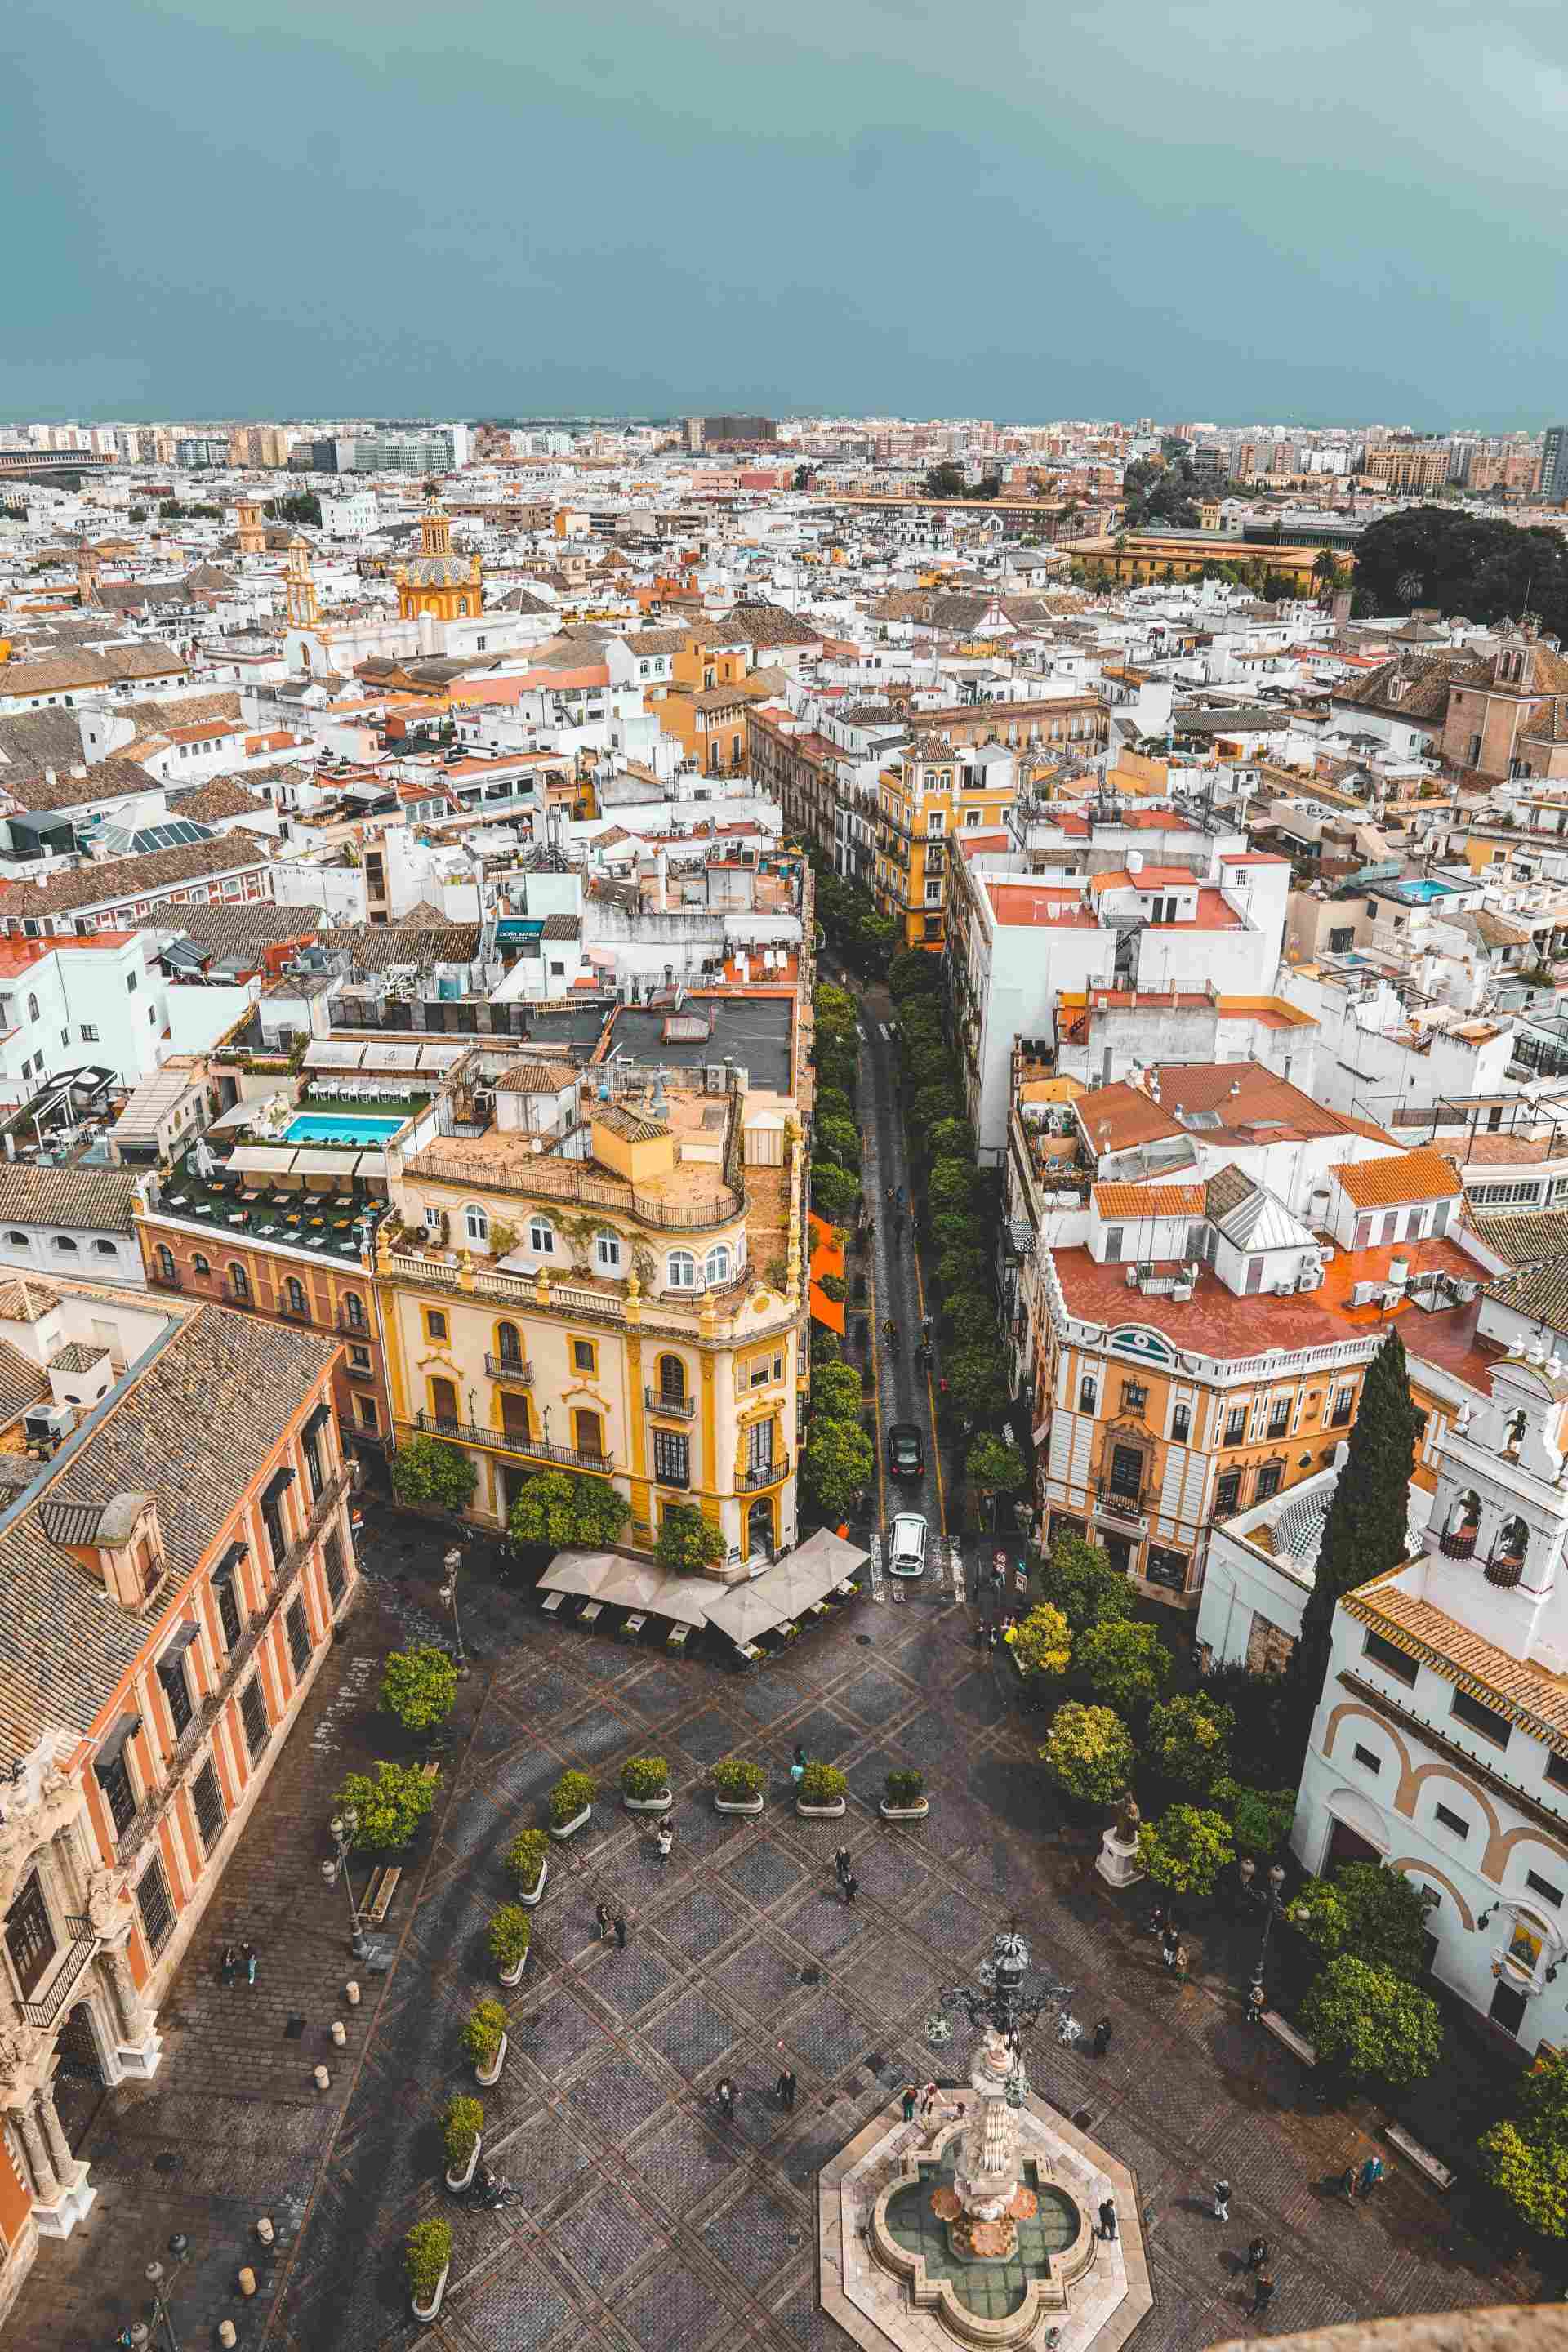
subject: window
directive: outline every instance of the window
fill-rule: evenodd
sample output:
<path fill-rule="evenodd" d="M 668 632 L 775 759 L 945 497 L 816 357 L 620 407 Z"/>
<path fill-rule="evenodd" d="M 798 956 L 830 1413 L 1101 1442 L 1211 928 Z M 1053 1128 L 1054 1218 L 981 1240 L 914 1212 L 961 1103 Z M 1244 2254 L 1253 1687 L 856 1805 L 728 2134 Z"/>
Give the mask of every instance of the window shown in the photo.
<path fill-rule="evenodd" d="M 689 1484 L 689 1441 L 685 1433 L 656 1428 L 654 1433 L 655 1480 L 663 1485 L 685 1487 Z"/>
<path fill-rule="evenodd" d="M 1257 1295 L 1261 1289 L 1265 1260 L 1260 1256 L 1247 1259 L 1244 1288 L 1246 1295 Z"/>
<path fill-rule="evenodd" d="M 572 1358 L 574 1370 L 590 1376 L 596 1376 L 596 1343 L 589 1339 L 574 1339 L 572 1342 Z"/>
<path fill-rule="evenodd" d="M 137 1884 L 136 1897 L 143 1932 L 149 1950 L 155 1953 L 166 1938 L 174 1925 L 174 1912 L 161 1857 L 154 1856 Z"/>
<path fill-rule="evenodd" d="M 1545 1769 L 1545 1780 L 1555 1786 L 1568 1788 L 1568 1756 L 1554 1752 L 1549 1755 Z"/>
<path fill-rule="evenodd" d="M 1353 1758 L 1358 1764 L 1373 1775 L 1381 1771 L 1381 1759 L 1363 1745 L 1357 1743 L 1353 1748 Z"/>
<path fill-rule="evenodd" d="M 1469 1824 L 1449 1808 L 1439 1802 L 1435 1806 L 1435 1819 L 1459 1840 L 1467 1839 L 1469 1833 Z"/>
<path fill-rule="evenodd" d="M 445 1311 L 427 1307 L 424 1311 L 424 1319 L 426 1338 L 432 1341 L 444 1342 L 448 1339 L 448 1324 Z"/>
<path fill-rule="evenodd" d="M 1121 1399 L 1123 1410 L 1136 1413 L 1143 1412 L 1148 1401 L 1148 1391 L 1144 1384 L 1132 1381 L 1124 1381 L 1122 1385 Z"/>
<path fill-rule="evenodd" d="M 1409 1687 L 1414 1687 L 1418 1678 L 1418 1663 L 1383 1636 L 1369 1632 L 1363 1636 L 1363 1655 Z"/>
<path fill-rule="evenodd" d="M 210 1853 L 225 1827 L 226 1812 L 220 1786 L 213 1761 L 210 1757 L 204 1764 L 193 1785 L 193 1797 L 196 1823 L 205 1853 Z"/>
<path fill-rule="evenodd" d="M 1224 1445 L 1228 1447 L 1239 1444 L 1244 1442 L 1246 1433 L 1247 1418 L 1246 1407 L 1230 1409 L 1227 1415 L 1223 1441 Z"/>
<path fill-rule="evenodd" d="M 375 1400 L 367 1396 L 356 1395 L 354 1402 L 358 1426 L 369 1432 L 376 1432 L 379 1426 Z"/>
<path fill-rule="evenodd" d="M 138 983 L 137 975 L 133 971 L 126 976 L 126 993 L 131 994 L 137 992 Z"/>
<path fill-rule="evenodd" d="M 194 1710 L 183 1647 L 178 1653 L 161 1661 L 157 1668 L 158 1679 L 167 1700 L 176 1738 L 183 1734 L 192 1720 Z"/>
<path fill-rule="evenodd" d="M 1081 1412 L 1092 1415 L 1097 1410 L 1097 1384 L 1092 1377 L 1085 1376 L 1080 1382 L 1079 1408 Z"/>
<path fill-rule="evenodd" d="M 58 1254 L 78 1255 L 78 1243 L 69 1236 L 62 1234 L 55 1236 L 54 1246 Z"/>
<path fill-rule="evenodd" d="M 27 1000 L 27 1018 L 30 1023 L 37 1023 L 39 1018 L 39 1003 L 36 994 L 29 993 Z"/>
<path fill-rule="evenodd" d="M 1105 1240 L 1105 1262 L 1113 1263 L 1121 1261 L 1124 1229 L 1119 1226 L 1106 1228 Z"/>
<path fill-rule="evenodd" d="M 231 1292 L 235 1299 L 240 1303 L 248 1304 L 251 1297 L 251 1291 L 248 1275 L 245 1267 L 236 1262 L 227 1269 Z"/>
<path fill-rule="evenodd" d="M 1215 1514 L 1216 1517 L 1227 1517 L 1236 1511 L 1239 1498 L 1241 1475 L 1239 1471 L 1229 1471 L 1221 1475 L 1215 1483 Z"/>
<path fill-rule="evenodd" d="M 342 1302 L 343 1320 L 348 1327 L 358 1329 L 365 1328 L 366 1319 L 363 1303 L 357 1293 L 343 1294 Z"/>
<path fill-rule="evenodd" d="M 116 1245 L 112 1241 L 99 1239 L 94 1242 L 93 1248 L 94 1254 L 112 1258 L 116 1255 Z"/>
<path fill-rule="evenodd" d="M 689 1252 L 677 1250 L 669 1253 L 667 1263 L 668 1286 L 672 1289 L 694 1289 L 697 1285 L 697 1266 L 694 1255 Z"/>
<path fill-rule="evenodd" d="M 1267 1433 L 1269 1438 L 1282 1437 L 1289 1433 L 1290 1402 L 1287 1400 L 1274 1400 L 1270 1406 Z"/>
<path fill-rule="evenodd" d="M 363 1346 L 351 1343 L 348 1351 L 347 1370 L 351 1377 L 364 1378 L 374 1378 L 374 1368 L 369 1349 Z"/>
<path fill-rule="evenodd" d="M 708 1253 L 705 1263 L 705 1280 L 710 1286 L 720 1285 L 729 1280 L 731 1269 L 731 1252 L 727 1244 L 715 1244 Z"/>
<path fill-rule="evenodd" d="M 1496 1710 L 1484 1705 L 1462 1689 L 1456 1689 L 1452 1696 L 1450 1711 L 1452 1717 L 1462 1722 L 1500 1748 L 1507 1748 L 1510 1736 L 1510 1727 L 1506 1717 Z"/>
<path fill-rule="evenodd" d="M 1336 927 L 1331 929 L 1329 946 L 1330 952 L 1335 954 L 1344 954 L 1352 952 L 1354 947 L 1354 927 Z"/>
<path fill-rule="evenodd" d="M 286 1613 L 286 1626 L 291 1660 L 296 1675 L 301 1674 L 310 1660 L 311 1646 L 307 1619 L 302 1601 L 296 1594 Z"/>
<path fill-rule="evenodd" d="M 302 1285 L 298 1277 L 290 1276 L 285 1280 L 285 1311 L 296 1316 L 304 1317 L 309 1311 L 305 1292 Z"/>
<path fill-rule="evenodd" d="M 1186 1403 L 1177 1402 L 1173 1410 L 1171 1435 L 1173 1442 L 1184 1443 L 1190 1435 L 1191 1421 L 1190 1408 Z"/>
<path fill-rule="evenodd" d="M 226 1650 L 232 1651 L 241 1639 L 243 1629 L 237 1587 L 237 1562 L 230 1562 L 214 1573 L 212 1582 Z"/>
<path fill-rule="evenodd" d="M 334 1608 L 341 1600 L 346 1588 L 346 1579 L 341 1534 L 335 1528 L 328 1536 L 323 1545 L 322 1555 L 326 1584 L 329 1597 Z"/>
<path fill-rule="evenodd" d="M 595 1241 L 595 1270 L 602 1275 L 614 1276 L 620 1272 L 622 1262 L 622 1244 L 619 1237 L 614 1234 L 604 1233 L 596 1235 Z"/>
<path fill-rule="evenodd" d="M 1563 1902 L 1563 1891 L 1542 1878 L 1533 1870 L 1526 1873 L 1526 1885 L 1528 1889 L 1555 1908 L 1561 1908 Z"/>
<path fill-rule="evenodd" d="M 1334 1401 L 1331 1419 L 1331 1426 L 1346 1426 L 1352 1417 L 1354 1396 L 1353 1388 L 1348 1386 L 1337 1389 L 1334 1392 Z"/>
<path fill-rule="evenodd" d="M 271 1734 L 265 1697 L 258 1675 L 253 1675 L 246 1684 L 241 1694 L 240 1709 L 249 1759 L 254 1763 L 264 1750 Z"/>
<path fill-rule="evenodd" d="M 174 1285 L 178 1279 L 176 1265 L 171 1251 L 165 1244 L 158 1244 L 154 1252 L 157 1277 L 165 1284 Z M 8 1237 L 15 1242 L 23 1237 L 13 1235 Z"/>
<path fill-rule="evenodd" d="M 489 1234 L 489 1220 L 482 1205 L 469 1204 L 465 1207 L 464 1215 L 465 1234 L 469 1242 L 484 1245 L 488 1244 Z"/>
<path fill-rule="evenodd" d="M 42 1979 L 55 1956 L 58 1946 L 40 1880 L 37 1872 L 31 1872 L 12 1903 L 5 1922 L 5 1942 L 23 1998 L 30 1996 Z"/>
<path fill-rule="evenodd" d="M 658 1391 L 661 1402 L 679 1405 L 685 1403 L 687 1397 L 687 1381 L 686 1369 L 682 1360 L 676 1356 L 666 1354 L 658 1360 Z"/>
<path fill-rule="evenodd" d="M 100 1032 L 96 1025 L 83 1024 L 80 1027 L 80 1037 L 82 1042 L 94 1043 L 99 1041 Z"/>
<path fill-rule="evenodd" d="M 518 1369 L 522 1367 L 523 1358 L 519 1329 L 512 1322 L 503 1321 L 497 1326 L 497 1361 L 503 1365 Z"/>
<path fill-rule="evenodd" d="M 1267 1464 L 1259 1466 L 1257 1474 L 1254 1500 L 1260 1503 L 1271 1498 L 1279 1493 L 1282 1483 L 1283 1470 L 1279 1464 Z"/>
<path fill-rule="evenodd" d="M 1135 1501 L 1140 1497 L 1143 1470 L 1143 1457 L 1142 1452 L 1134 1446 L 1116 1445 L 1112 1450 L 1108 1486 L 1110 1493 L 1122 1499 Z"/>
<path fill-rule="evenodd" d="M 549 1255 L 554 1253 L 554 1235 L 552 1227 L 547 1218 L 537 1215 L 531 1218 L 529 1229 L 529 1245 L 531 1253 L 538 1255 Z"/>
<path fill-rule="evenodd" d="M 13 1230 L 6 1234 L 7 1245 L 26 1249 L 28 1245 L 28 1236 L 24 1233 Z"/>

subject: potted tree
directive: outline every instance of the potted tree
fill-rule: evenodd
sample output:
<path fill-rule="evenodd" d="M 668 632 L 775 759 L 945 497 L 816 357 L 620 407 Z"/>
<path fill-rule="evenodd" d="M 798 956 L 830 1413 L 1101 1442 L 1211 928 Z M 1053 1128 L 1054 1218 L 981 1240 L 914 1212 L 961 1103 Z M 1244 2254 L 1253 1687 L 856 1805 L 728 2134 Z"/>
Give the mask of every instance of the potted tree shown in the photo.
<path fill-rule="evenodd" d="M 504 1858 L 506 1867 L 515 1885 L 518 1902 L 531 1910 L 541 1901 L 548 1875 L 548 1857 L 549 1841 L 544 1832 L 536 1829 L 524 1829 L 517 1833 L 507 1849 Z"/>
<path fill-rule="evenodd" d="M 531 1923 L 526 1909 L 520 1903 L 501 1906 L 490 1919 L 487 1940 L 491 1958 L 496 1961 L 500 1985 L 510 1989 L 520 1983 L 528 1959 L 531 1937 Z"/>
<path fill-rule="evenodd" d="M 882 1818 L 894 1821 L 918 1820 L 925 1818 L 929 1812 L 929 1801 L 924 1792 L 924 1775 L 913 1767 L 889 1769 L 886 1776 L 884 1796 L 879 1803 Z"/>
<path fill-rule="evenodd" d="M 625 1807 L 631 1813 L 664 1814 L 672 1807 L 673 1798 L 668 1783 L 667 1760 L 663 1757 L 648 1756 L 630 1759 L 622 1765 L 620 1777 Z"/>
<path fill-rule="evenodd" d="M 796 1790 L 795 1811 L 801 1818 L 832 1819 L 841 1817 L 846 1813 L 847 1783 L 845 1774 L 836 1768 L 819 1761 L 812 1761 L 805 1766 Z"/>
<path fill-rule="evenodd" d="M 590 1821 L 595 1789 L 591 1776 L 577 1770 L 567 1770 L 551 1791 L 549 1801 L 550 1836 L 557 1842 L 565 1843 Z"/>
<path fill-rule="evenodd" d="M 763 1767 L 753 1760 L 729 1757 L 715 1763 L 711 1772 L 716 1810 L 721 1813 L 759 1815 L 763 1811 L 765 1776 Z"/>
<path fill-rule="evenodd" d="M 412 2296 L 414 2317 L 426 2325 L 435 2320 L 440 2309 L 451 2257 L 453 2235 L 450 2224 L 442 2217 L 429 2217 L 416 2223 L 407 2233 L 404 2257 L 405 2278 Z"/>
<path fill-rule="evenodd" d="M 478 2160 L 484 2117 L 483 2105 L 472 2097 L 458 2095 L 449 2101 L 443 2112 L 442 2120 L 447 2163 L 446 2184 L 456 2194 L 466 2190 L 471 2183 Z"/>
<path fill-rule="evenodd" d="M 465 2053 L 475 2065 L 477 2081 L 484 2087 L 492 2087 L 499 2078 L 507 2049 L 506 2012 L 500 2002 L 488 1998 L 476 2004 L 464 2026 L 462 2038 Z"/>

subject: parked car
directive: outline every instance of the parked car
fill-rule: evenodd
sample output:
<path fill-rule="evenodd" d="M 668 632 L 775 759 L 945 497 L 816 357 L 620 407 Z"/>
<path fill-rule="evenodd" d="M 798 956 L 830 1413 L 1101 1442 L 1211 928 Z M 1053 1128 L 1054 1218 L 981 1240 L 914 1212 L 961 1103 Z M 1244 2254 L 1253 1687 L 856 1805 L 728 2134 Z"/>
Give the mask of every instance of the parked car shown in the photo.
<path fill-rule="evenodd" d="M 918 1577 L 923 1574 L 926 1559 L 928 1530 L 926 1518 L 919 1514 L 902 1513 L 894 1517 L 889 1532 L 888 1571 L 893 1576 Z"/>
<path fill-rule="evenodd" d="M 893 1423 L 888 1429 L 888 1447 L 889 1465 L 894 1476 L 917 1478 L 923 1475 L 924 1464 L 922 1434 L 918 1425 L 910 1423 Z"/>

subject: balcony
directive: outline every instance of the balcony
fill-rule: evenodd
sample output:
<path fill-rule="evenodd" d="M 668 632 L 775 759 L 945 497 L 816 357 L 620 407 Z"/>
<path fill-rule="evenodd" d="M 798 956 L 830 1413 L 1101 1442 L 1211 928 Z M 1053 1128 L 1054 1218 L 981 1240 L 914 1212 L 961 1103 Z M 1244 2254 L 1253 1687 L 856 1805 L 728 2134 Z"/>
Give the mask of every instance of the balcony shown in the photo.
<path fill-rule="evenodd" d="M 1118 1490 L 1103 1483 L 1098 1483 L 1095 1490 L 1097 1508 L 1107 1516 L 1128 1519 L 1141 1519 L 1145 1514 L 1149 1490 L 1141 1488 L 1131 1493 Z"/>
<path fill-rule="evenodd" d="M 1452 1530 L 1442 1530 L 1438 1537 L 1438 1549 L 1445 1557 L 1457 1559 L 1468 1559 L 1475 1552 L 1479 1529 L 1472 1526 Z"/>
<path fill-rule="evenodd" d="M 164 1272 L 155 1265 L 148 1274 L 148 1281 L 151 1286 L 164 1290 L 180 1291 L 185 1287 L 184 1278 L 178 1270 Z"/>
<path fill-rule="evenodd" d="M 608 1476 L 616 1466 L 609 1456 L 572 1447 L 548 1444 L 522 1433 L 445 1420 L 423 1410 L 415 1416 L 417 1429 L 452 1442 Z"/>
<path fill-rule="evenodd" d="M 345 1337 L 367 1341 L 372 1336 L 372 1326 L 368 1318 L 362 1312 L 356 1317 L 342 1309 L 338 1316 L 337 1328 Z"/>
<path fill-rule="evenodd" d="M 1491 1585 L 1504 1589 L 1515 1588 L 1521 1580 L 1524 1559 L 1522 1554 L 1510 1555 L 1492 1555 L 1485 1564 L 1484 1572 L 1486 1580 Z"/>
<path fill-rule="evenodd" d="M 1331 1416 L 1327 1425 L 1331 1428 L 1341 1428 L 1348 1426 L 1352 1422 L 1353 1412 L 1353 1406 L 1336 1407 Z"/>
<path fill-rule="evenodd" d="M 736 1478 L 736 1493 L 755 1492 L 779 1484 L 787 1476 L 790 1467 L 789 1458 L 786 1454 L 771 1463 L 749 1468 Z"/>
<path fill-rule="evenodd" d="M 675 1397 L 668 1395 L 650 1386 L 645 1386 L 645 1407 L 651 1412 L 689 1421 L 694 1419 L 696 1411 L 696 1400 L 689 1395 Z"/>
<path fill-rule="evenodd" d="M 42 1999 L 21 2001 L 22 2014 L 28 2023 L 42 2030 L 49 2028 L 69 2002 L 97 1948 L 98 1937 L 89 1919 L 84 1916 L 66 1915 L 65 1924 L 69 1938 L 57 1960 Z"/>
<path fill-rule="evenodd" d="M 533 1366 L 518 1359 L 504 1356 L 497 1357 L 487 1352 L 485 1361 L 487 1372 L 491 1379 L 515 1386 L 532 1388 L 534 1377 Z"/>

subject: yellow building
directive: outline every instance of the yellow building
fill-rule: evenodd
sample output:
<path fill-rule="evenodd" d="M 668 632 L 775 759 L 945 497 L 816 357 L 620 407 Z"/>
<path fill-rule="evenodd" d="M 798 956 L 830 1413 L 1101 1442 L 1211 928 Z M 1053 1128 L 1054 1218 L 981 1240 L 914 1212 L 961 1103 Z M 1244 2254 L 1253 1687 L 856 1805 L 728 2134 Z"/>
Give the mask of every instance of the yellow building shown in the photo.
<path fill-rule="evenodd" d="M 702 1071 L 647 1074 L 613 1101 L 603 1071 L 541 1059 L 505 1066 L 484 1095 L 458 1094 L 446 1124 L 456 1127 L 388 1169 L 401 1228 L 382 1227 L 376 1272 L 396 1442 L 431 1432 L 468 1451 L 478 1473 L 470 1516 L 490 1528 L 503 1527 L 522 1483 L 551 1467 L 609 1480 L 627 1497 L 632 1516 L 623 1541 L 647 1550 L 671 1505 L 695 1505 L 722 1531 L 727 1557 L 716 1574 L 731 1579 L 795 1536 L 796 1391 L 805 1371 L 800 1128 L 793 1098 L 735 1086 L 709 1092 Z M 589 1157 L 566 1158 L 560 1145 L 587 1129 Z"/>
<path fill-rule="evenodd" d="M 1287 578 L 1299 594 L 1316 594 L 1320 578 L 1313 569 L 1324 550 L 1322 542 L 1249 542 L 1218 532 L 1206 536 L 1190 531 L 1175 535 L 1125 532 L 1074 541 L 1070 552 L 1093 582 L 1150 583 L 1169 580 L 1177 582 L 1200 575 L 1206 562 L 1232 565 L 1244 572 L 1255 565 L 1260 577 L 1270 572 Z M 1354 569 L 1353 554 L 1337 549 L 1333 551 L 1342 581 L 1348 582 Z"/>
<path fill-rule="evenodd" d="M 939 949 L 944 944 L 948 857 L 963 853 L 952 845 L 967 833 L 999 833 L 1016 796 L 1016 761 L 1014 753 L 1000 742 L 953 746 L 934 736 L 917 740 L 880 772 L 875 895 L 879 909 L 901 921 L 903 946 Z"/>
<path fill-rule="evenodd" d="M 751 649 L 744 639 L 727 644 L 714 641 L 706 628 L 694 629 L 671 657 L 671 681 L 649 706 L 657 710 L 661 730 L 680 740 L 686 756 L 705 773 L 742 773 L 747 761 L 748 719 L 752 697 L 746 686 Z"/>
<path fill-rule="evenodd" d="M 465 560 L 452 550 L 450 520 L 434 499 L 421 520 L 420 550 L 416 555 L 394 568 L 392 575 L 398 593 L 398 616 L 406 621 L 426 613 L 443 621 L 476 616 L 483 610 L 482 566 L 478 554 Z"/>

